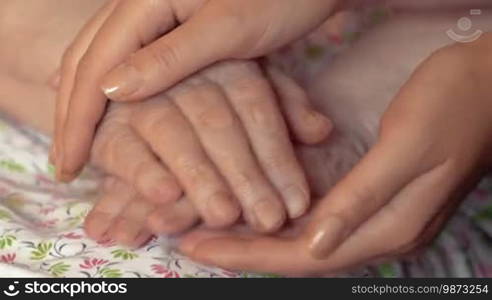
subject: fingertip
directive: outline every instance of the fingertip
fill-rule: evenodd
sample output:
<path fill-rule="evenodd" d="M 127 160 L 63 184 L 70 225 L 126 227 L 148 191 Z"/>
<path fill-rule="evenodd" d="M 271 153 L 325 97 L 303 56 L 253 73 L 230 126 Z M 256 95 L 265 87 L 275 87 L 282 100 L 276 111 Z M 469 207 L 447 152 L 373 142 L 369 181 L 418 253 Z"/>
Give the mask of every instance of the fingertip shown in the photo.
<path fill-rule="evenodd" d="M 178 248 L 183 254 L 191 256 L 193 253 L 195 249 L 201 241 L 206 240 L 208 237 L 206 233 L 208 231 L 196 230 L 186 234 L 180 238 L 178 244 Z"/>
<path fill-rule="evenodd" d="M 210 228 L 218 229 L 227 227 L 232 225 L 240 218 L 241 212 L 239 205 L 230 196 L 225 194 L 220 193 L 215 195 L 207 201 L 206 212 L 204 217 L 206 225 Z"/>
<path fill-rule="evenodd" d="M 288 214 L 290 219 L 295 219 L 300 217 L 304 215 L 309 208 L 310 200 L 310 196 L 306 189 L 296 186 L 292 186 L 287 188 L 281 192 L 287 209 Z"/>
<path fill-rule="evenodd" d="M 111 71 L 103 78 L 100 88 L 107 98 L 115 101 L 119 101 L 123 102 L 132 100 L 137 92 L 143 85 L 143 80 L 141 76 L 133 65 L 127 62 L 124 62 L 115 68 Z"/>
<path fill-rule="evenodd" d="M 334 125 L 332 121 L 322 114 L 316 111 L 310 109 L 307 112 L 300 125 L 303 129 L 298 131 L 296 138 L 301 142 L 308 145 L 313 145 L 318 144 L 326 140 L 334 129 Z"/>
<path fill-rule="evenodd" d="M 178 200 L 182 196 L 183 192 L 176 180 L 172 179 L 164 178 L 166 179 L 159 180 L 157 184 L 153 187 L 148 190 L 143 192 L 147 199 L 151 200 L 154 204 L 165 204 L 174 202 Z"/>
<path fill-rule="evenodd" d="M 310 240 L 309 247 L 309 251 L 312 257 L 316 259 L 324 259 L 334 251 L 340 245 L 347 235 L 347 230 L 345 222 L 342 221 L 342 219 L 334 216 L 328 216 L 319 224 L 309 240 Z"/>
<path fill-rule="evenodd" d="M 112 227 L 110 231 L 112 234 L 114 239 L 119 243 L 127 247 L 137 247 L 139 234 L 145 232 L 145 230 L 142 230 L 141 225 L 133 221 L 120 217 L 115 222 Z M 148 231 L 145 235 L 151 235 Z"/>
<path fill-rule="evenodd" d="M 60 154 L 57 150 L 57 155 L 58 155 L 56 163 L 56 179 L 61 182 L 68 183 L 72 181 L 79 176 L 82 171 L 83 167 L 83 160 L 77 159 L 74 161 L 68 161 L 67 156 L 66 157 L 67 151 L 60 151 Z M 68 158 L 71 159 L 71 157 Z"/>
<path fill-rule="evenodd" d="M 275 201 L 263 200 L 254 205 L 253 210 L 253 216 L 250 216 L 251 222 L 254 227 L 258 232 L 267 234 L 276 232 L 281 228 L 284 223 L 286 219 L 286 214 L 285 210 L 283 206 L 279 201 Z"/>
<path fill-rule="evenodd" d="M 144 229 L 143 231 L 139 233 L 137 237 L 136 237 L 132 246 L 132 247 L 136 249 L 140 248 L 144 246 L 151 241 L 154 237 L 154 235 L 150 232 L 149 231 Z"/>
<path fill-rule="evenodd" d="M 102 214 L 94 212 L 91 212 L 86 218 L 84 222 L 84 230 L 87 236 L 92 239 L 96 241 L 100 241 L 104 238 L 111 223 L 112 219 Z"/>

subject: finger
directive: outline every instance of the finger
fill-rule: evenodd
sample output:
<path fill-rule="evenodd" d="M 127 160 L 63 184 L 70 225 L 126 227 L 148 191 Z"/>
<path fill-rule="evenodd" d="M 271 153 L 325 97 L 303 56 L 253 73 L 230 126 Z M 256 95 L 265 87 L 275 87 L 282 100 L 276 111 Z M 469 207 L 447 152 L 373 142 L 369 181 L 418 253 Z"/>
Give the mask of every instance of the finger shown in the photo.
<path fill-rule="evenodd" d="M 265 177 L 252 152 L 246 135 L 220 88 L 216 84 L 198 76 L 188 80 L 188 83 L 172 90 L 171 95 L 173 101 L 181 110 L 193 126 L 195 131 L 208 155 L 228 183 L 231 189 L 243 208 L 243 215 L 252 227 L 261 232 L 272 232 L 278 229 L 283 223 L 285 219 L 284 208 L 276 191 Z M 201 105 L 196 105 L 197 101 Z"/>
<path fill-rule="evenodd" d="M 200 11 L 180 26 L 143 49 L 139 50 L 127 60 L 105 76 L 101 87 L 109 99 L 120 101 L 132 101 L 146 98 L 172 86 L 184 78 L 209 65 L 221 59 L 229 57 L 229 54 L 236 45 L 241 43 L 241 37 L 237 35 L 238 18 L 230 14 L 224 14 L 223 4 L 210 1 Z M 228 36 L 235 36 L 235 39 L 224 40 Z"/>
<path fill-rule="evenodd" d="M 64 178 L 61 166 L 64 127 L 76 74 L 79 61 L 87 49 L 99 29 L 113 11 L 119 1 L 109 1 L 103 7 L 86 25 L 79 33 L 70 47 L 66 51 L 62 59 L 60 71 L 60 79 L 56 102 L 55 125 L 54 144 L 52 157 L 57 167 L 57 180 L 69 180 L 69 177 Z"/>
<path fill-rule="evenodd" d="M 298 85 L 295 81 L 277 68 L 271 66 L 266 69 L 278 96 L 279 104 L 285 117 L 288 125 L 295 138 L 300 142 L 307 144 L 316 144 L 321 142 L 327 138 L 333 128 L 332 122 L 326 117 L 317 111 L 311 104 L 303 88 Z"/>
<path fill-rule="evenodd" d="M 70 102 L 65 124 L 65 133 L 63 143 L 63 150 L 64 156 L 61 165 L 62 172 L 67 175 L 62 177 L 72 178 L 87 160 L 95 129 L 104 111 L 106 103 L 106 97 L 99 88 L 99 84 L 102 78 L 109 70 L 122 61 L 141 46 L 156 38 L 170 28 L 175 25 L 174 15 L 167 1 L 156 1 L 146 0 L 142 1 L 124 0 L 118 5 L 107 19 L 94 37 L 78 64 L 70 97 Z"/>
<path fill-rule="evenodd" d="M 183 198 L 175 203 L 161 205 L 148 217 L 147 224 L 150 230 L 155 234 L 177 234 L 189 229 L 198 222 L 199 216 L 191 201 L 186 198 Z"/>
<path fill-rule="evenodd" d="M 110 227 L 119 214 L 124 210 L 127 204 L 131 202 L 136 195 L 136 192 L 130 187 L 115 178 L 109 177 L 111 178 L 105 180 L 104 187 L 104 193 L 97 203 L 86 218 L 84 225 L 86 234 L 91 238 L 98 241 L 103 239 L 106 235 Z"/>
<path fill-rule="evenodd" d="M 130 247 L 139 247 L 149 239 L 152 234 L 146 227 L 146 221 L 148 217 L 156 208 L 155 204 L 150 203 L 137 194 L 133 199 L 124 209 L 119 216 L 118 216 L 109 230 L 112 239 L 123 245 Z"/>
<path fill-rule="evenodd" d="M 134 126 L 144 140 L 148 141 L 153 150 L 175 175 L 188 196 L 208 225 L 215 227 L 227 226 L 235 222 L 239 216 L 239 210 L 226 184 L 202 149 L 200 144 L 190 125 L 176 106 L 168 99 L 160 97 L 153 100 L 148 100 L 142 104 L 140 109 L 132 120 Z"/>
<path fill-rule="evenodd" d="M 323 263 L 325 271 L 338 272 L 359 266 L 366 265 L 372 261 L 386 260 L 410 253 L 421 247 L 432 239 L 450 215 L 450 211 L 456 206 L 457 200 L 462 198 L 477 181 L 479 177 L 469 178 L 464 189 L 457 191 L 456 187 L 461 186 L 462 178 L 456 171 L 455 167 L 447 163 L 438 166 L 416 178 L 404 188 L 385 206 L 362 225 L 333 252 Z"/>
<path fill-rule="evenodd" d="M 212 265 L 231 270 L 250 271 L 268 273 L 296 275 L 303 275 L 305 271 L 311 269 L 313 262 L 300 247 L 301 244 L 294 240 L 271 237 L 252 236 L 245 234 L 240 234 L 232 232 L 212 232 L 204 230 L 197 230 L 187 234 L 179 240 L 179 250 L 192 259 L 202 263 Z"/>
<path fill-rule="evenodd" d="M 311 248 L 313 255 L 320 258 L 326 256 L 338 246 L 363 222 L 387 203 L 408 183 L 421 174 L 431 169 L 435 165 L 428 165 L 422 158 L 424 154 L 418 141 L 409 136 L 403 136 L 399 134 L 393 134 L 390 136 L 382 138 L 350 173 L 337 184 L 323 200 L 314 217 L 315 221 L 309 229 L 312 243 Z"/>
<path fill-rule="evenodd" d="M 122 124 L 113 119 L 110 112 L 100 129 L 96 138 L 92 152 L 92 160 L 94 164 L 110 174 L 117 176 L 135 187 L 139 193 L 147 199 L 156 203 L 163 203 L 172 202 L 178 200 L 182 193 L 181 188 L 176 179 L 168 170 L 155 156 L 147 145 L 143 141 L 132 129 L 129 124 Z"/>
<path fill-rule="evenodd" d="M 196 261 L 235 270 L 275 273 L 290 275 L 308 275 L 337 273 L 376 260 L 392 257 L 397 254 L 404 253 L 415 246 L 421 235 L 435 217 L 440 217 L 440 213 L 448 198 L 453 192 L 453 187 L 457 180 L 449 180 L 449 167 L 441 166 L 415 180 L 399 194 L 395 197 L 393 201 L 382 209 L 354 232 L 350 237 L 327 258 L 323 260 L 314 259 L 308 251 L 308 239 L 302 236 L 295 239 L 253 237 L 232 232 L 213 232 L 201 230 L 197 230 L 185 235 L 181 240 L 179 247 L 181 251 Z"/>
<path fill-rule="evenodd" d="M 221 84 L 226 96 L 240 119 L 247 133 L 252 148 L 264 173 L 282 197 L 290 217 L 297 218 L 304 214 L 309 206 L 310 194 L 305 175 L 297 159 L 285 124 L 276 103 L 275 96 L 269 84 L 256 64 L 247 62 L 236 62 L 232 64 L 219 64 L 214 67 L 217 71 L 207 76 Z"/>

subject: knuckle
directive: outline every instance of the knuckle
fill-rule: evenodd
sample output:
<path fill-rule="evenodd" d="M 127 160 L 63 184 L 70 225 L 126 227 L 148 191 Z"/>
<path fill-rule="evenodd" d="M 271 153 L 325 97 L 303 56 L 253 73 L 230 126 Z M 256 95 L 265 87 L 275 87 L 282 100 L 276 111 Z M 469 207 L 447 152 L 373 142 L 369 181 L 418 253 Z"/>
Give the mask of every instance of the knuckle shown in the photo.
<path fill-rule="evenodd" d="M 143 134 L 149 133 L 153 134 L 163 127 L 166 122 L 172 122 L 176 119 L 176 115 L 164 106 L 158 108 L 152 105 L 144 105 L 134 113 L 130 120 L 133 127 Z"/>
<path fill-rule="evenodd" d="M 278 120 L 264 99 L 252 99 L 249 103 L 245 105 L 245 110 L 248 117 L 254 125 L 268 131 L 269 132 L 276 133 L 280 130 L 277 122 Z"/>
<path fill-rule="evenodd" d="M 117 125 L 111 126 L 103 128 L 95 139 L 91 154 L 96 165 L 105 169 L 116 169 L 121 158 L 127 156 L 126 153 L 131 151 L 135 145 L 135 138 L 132 132 L 126 128 Z"/>
<path fill-rule="evenodd" d="M 214 65 L 203 71 L 203 75 L 212 81 L 222 85 L 236 84 L 241 85 L 241 82 L 246 81 L 255 81 L 251 78 L 260 78 L 263 76 L 261 70 L 256 63 L 250 61 L 236 60 L 228 60 L 219 62 Z"/>
<path fill-rule="evenodd" d="M 183 181 L 185 181 L 190 185 L 197 186 L 205 180 L 210 177 L 210 172 L 206 162 L 200 159 L 196 159 L 192 158 L 187 155 L 180 156 L 176 160 L 176 165 L 179 171 L 183 177 Z"/>
<path fill-rule="evenodd" d="M 357 188 L 352 189 L 351 191 L 347 191 L 348 195 L 347 199 L 353 199 L 352 203 L 353 202 L 355 206 L 361 205 L 359 204 L 363 202 L 365 206 L 366 205 L 373 207 L 377 206 L 378 203 L 384 200 L 384 198 L 380 197 L 378 197 L 375 190 L 369 185 L 360 184 Z"/>
<path fill-rule="evenodd" d="M 228 128 L 232 127 L 234 124 L 234 117 L 232 113 L 226 109 L 217 107 L 212 107 L 204 110 L 197 115 L 196 121 L 198 126 L 206 129 L 210 129 L 214 130 Z"/>
<path fill-rule="evenodd" d="M 242 196 L 243 194 L 245 198 L 250 198 L 255 195 L 254 190 L 253 177 L 252 175 L 245 172 L 238 172 L 235 177 L 234 180 L 234 189 L 238 191 Z"/>
<path fill-rule="evenodd" d="M 269 170 L 280 170 L 278 169 L 284 170 L 286 174 L 291 174 L 291 175 L 299 173 L 299 172 L 294 163 L 295 158 L 283 153 L 280 151 L 274 151 L 276 152 L 271 152 L 260 155 L 259 158 L 264 169 Z"/>
<path fill-rule="evenodd" d="M 147 57 L 156 65 L 160 68 L 166 70 L 175 67 L 179 59 L 179 55 L 177 50 L 173 47 L 167 44 L 162 43 L 157 47 L 149 47 L 144 49 L 142 55 Z M 134 64 L 135 67 L 137 67 L 134 59 L 130 59 L 129 64 Z"/>
<path fill-rule="evenodd" d="M 142 183 L 142 180 L 149 171 L 150 170 L 155 167 L 155 161 L 154 161 L 147 159 L 137 163 L 133 172 L 127 173 L 125 174 L 129 174 L 131 178 L 131 182 L 136 184 L 139 185 Z"/>

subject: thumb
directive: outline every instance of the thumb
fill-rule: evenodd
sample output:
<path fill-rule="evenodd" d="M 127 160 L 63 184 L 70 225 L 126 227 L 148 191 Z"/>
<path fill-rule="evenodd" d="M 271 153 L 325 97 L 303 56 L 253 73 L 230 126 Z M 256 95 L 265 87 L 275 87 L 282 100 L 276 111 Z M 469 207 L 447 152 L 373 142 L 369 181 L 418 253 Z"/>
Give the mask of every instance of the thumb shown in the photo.
<path fill-rule="evenodd" d="M 333 123 L 325 116 L 316 110 L 316 108 L 312 105 L 308 96 L 303 88 L 292 78 L 278 69 L 272 66 L 268 66 L 266 70 L 277 94 L 280 107 L 286 119 L 289 128 L 296 140 L 307 145 L 314 145 L 322 142 L 327 139 L 334 127 Z"/>
<path fill-rule="evenodd" d="M 381 139 L 348 175 L 339 182 L 322 200 L 315 212 L 313 220 L 308 228 L 307 235 L 310 251 L 314 257 L 323 258 L 335 250 L 347 237 L 395 196 L 411 181 L 426 171 L 425 166 L 421 160 L 422 156 L 418 150 L 418 144 L 408 136 L 408 131 L 404 134 L 400 131 L 395 134 L 389 135 Z"/>
<path fill-rule="evenodd" d="M 134 101 L 149 97 L 172 86 L 184 78 L 215 62 L 229 57 L 231 52 L 242 40 L 241 32 L 245 31 L 237 23 L 239 19 L 232 16 L 220 15 L 220 10 L 212 3 L 205 7 L 200 12 L 172 31 L 149 45 L 134 53 L 131 57 L 111 71 L 103 78 L 101 87 L 108 98 L 118 101 Z"/>

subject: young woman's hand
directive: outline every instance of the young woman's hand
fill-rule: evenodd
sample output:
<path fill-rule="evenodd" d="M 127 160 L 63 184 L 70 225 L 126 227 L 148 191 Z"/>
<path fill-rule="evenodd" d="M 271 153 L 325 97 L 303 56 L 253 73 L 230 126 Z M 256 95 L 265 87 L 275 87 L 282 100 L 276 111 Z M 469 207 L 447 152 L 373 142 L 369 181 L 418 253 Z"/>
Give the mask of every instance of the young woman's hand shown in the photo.
<path fill-rule="evenodd" d="M 111 0 L 94 16 L 80 33 L 65 54 L 61 69 L 61 84 L 57 104 L 54 155 L 59 179 L 66 181 L 72 180 L 87 160 L 96 126 L 104 112 L 107 97 L 116 100 L 142 100 L 149 96 L 166 89 L 198 70 L 217 61 L 232 58 L 252 58 L 268 53 L 303 35 L 324 21 L 335 8 L 337 0 L 244 0 Z"/>
<path fill-rule="evenodd" d="M 245 233 L 197 231 L 191 233 L 182 240 L 181 247 L 182 251 L 197 261 L 220 266 L 224 268 L 299 275 L 329 273 L 359 265 L 407 254 L 431 241 L 469 190 L 477 183 L 483 173 L 492 164 L 492 86 L 489 79 L 492 72 L 490 34 L 472 45 L 459 45 L 445 48 L 437 52 L 421 65 L 395 98 L 382 119 L 378 141 L 356 167 L 325 196 L 317 206 L 307 226 L 298 226 L 295 237 L 261 237 Z"/>

